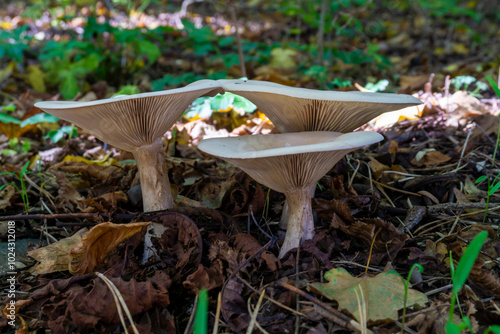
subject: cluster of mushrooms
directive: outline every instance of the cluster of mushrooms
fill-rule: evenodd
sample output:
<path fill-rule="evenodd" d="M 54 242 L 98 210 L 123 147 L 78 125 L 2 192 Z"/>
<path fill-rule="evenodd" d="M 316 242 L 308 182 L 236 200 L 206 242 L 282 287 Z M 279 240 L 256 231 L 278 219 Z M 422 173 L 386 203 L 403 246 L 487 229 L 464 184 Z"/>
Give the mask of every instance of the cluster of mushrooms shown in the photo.
<path fill-rule="evenodd" d="M 286 235 L 279 254 L 280 259 L 289 251 L 314 236 L 314 225 L 311 203 L 316 183 L 346 154 L 360 147 L 378 142 L 384 137 L 376 132 L 363 131 L 351 132 L 382 113 L 420 104 L 420 100 L 408 95 L 377 93 L 324 91 L 290 87 L 269 82 L 246 80 L 200 80 L 182 88 L 150 93 L 145 93 L 87 102 L 52 101 L 40 102 L 35 105 L 48 113 L 75 124 L 101 140 L 119 148 L 133 153 L 140 175 L 144 211 L 153 211 L 169 209 L 175 206 L 170 187 L 162 143 L 162 137 L 182 115 L 190 104 L 198 97 L 222 94 L 226 91 L 243 96 L 253 102 L 273 123 L 281 133 L 275 134 L 206 139 L 197 144 L 200 150 L 225 160 L 239 167 L 257 181 L 274 190 L 285 194 L 287 202 L 280 221 L 286 225 Z"/>

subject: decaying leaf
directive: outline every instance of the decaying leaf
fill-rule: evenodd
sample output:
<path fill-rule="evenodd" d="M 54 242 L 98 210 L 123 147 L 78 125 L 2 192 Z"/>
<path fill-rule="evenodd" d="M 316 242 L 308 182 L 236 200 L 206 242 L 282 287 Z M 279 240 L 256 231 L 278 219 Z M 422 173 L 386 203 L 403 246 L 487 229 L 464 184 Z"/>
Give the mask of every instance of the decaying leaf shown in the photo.
<path fill-rule="evenodd" d="M 11 206 L 11 198 L 14 196 L 15 192 L 15 188 L 11 185 L 7 185 L 2 189 L 0 191 L 0 210 L 8 207 Z"/>
<path fill-rule="evenodd" d="M 359 314 L 358 303 L 355 290 L 359 293 L 361 289 L 367 305 L 367 319 L 373 321 L 385 319 L 398 319 L 398 310 L 402 309 L 404 305 L 404 284 L 402 278 L 397 272 L 391 271 L 381 273 L 374 277 L 352 277 L 344 268 L 335 268 L 325 273 L 325 278 L 330 282 L 326 283 L 315 283 L 308 286 L 311 290 L 328 298 L 337 301 L 340 309 L 347 309 L 357 319 L 359 319 Z M 420 305 L 424 305 L 428 300 L 425 294 L 409 288 L 406 305 L 409 307 L 416 304 Z"/>
<path fill-rule="evenodd" d="M 108 166 L 115 166 L 120 167 L 120 164 L 114 159 L 109 157 L 110 155 L 108 152 L 102 159 L 96 160 L 89 160 L 82 157 L 67 155 L 63 160 L 63 162 L 82 162 L 89 165 Z"/>
<path fill-rule="evenodd" d="M 417 153 L 416 157 L 410 162 L 414 165 L 419 166 L 433 166 L 438 165 L 442 163 L 448 162 L 451 158 L 451 157 L 433 149 L 424 149 Z"/>
<path fill-rule="evenodd" d="M 41 314 L 41 324 L 55 333 L 66 333 L 76 331 L 80 332 L 85 331 L 110 333 L 114 331 L 108 327 L 121 323 L 113 295 L 104 281 L 93 274 L 86 275 L 76 275 L 69 279 L 61 280 L 53 279 L 45 286 L 35 291 L 32 296 L 37 309 L 32 311 L 31 314 Z M 132 279 L 127 281 L 120 277 L 109 277 L 120 293 L 132 316 L 145 312 L 153 308 L 163 309 L 170 304 L 168 288 L 172 285 L 170 278 L 163 271 L 156 271 L 154 277 L 147 277 L 145 281 L 139 281 Z"/>
<path fill-rule="evenodd" d="M 80 243 L 73 248 L 70 252 L 70 260 L 69 269 L 72 274 L 83 274 L 92 272 L 96 266 L 100 264 L 109 252 L 122 242 L 136 234 L 145 226 L 149 225 L 149 222 L 143 222 L 123 224 L 114 224 L 110 222 L 106 222 L 95 226 L 83 236 Z"/>
<path fill-rule="evenodd" d="M 70 251 L 80 243 L 83 237 L 88 230 L 87 228 L 83 228 L 70 237 L 65 238 L 56 242 L 56 243 L 31 251 L 26 254 L 41 263 L 36 264 L 33 270 L 39 274 L 46 274 L 58 271 L 63 271 L 67 270 L 70 262 Z"/>

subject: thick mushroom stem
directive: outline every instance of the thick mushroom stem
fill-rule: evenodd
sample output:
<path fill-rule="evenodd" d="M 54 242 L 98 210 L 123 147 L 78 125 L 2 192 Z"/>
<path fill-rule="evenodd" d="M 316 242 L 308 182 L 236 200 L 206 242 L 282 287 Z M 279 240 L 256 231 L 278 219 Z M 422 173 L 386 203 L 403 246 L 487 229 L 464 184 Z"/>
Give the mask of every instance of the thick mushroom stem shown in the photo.
<path fill-rule="evenodd" d="M 286 193 L 286 197 L 288 204 L 288 221 L 286 235 L 278 257 L 281 258 L 290 250 L 297 247 L 306 240 L 314 238 L 314 222 L 311 201 L 311 186 L 306 187 L 297 189 L 293 191 Z"/>
<path fill-rule="evenodd" d="M 286 198 L 283 205 L 282 215 L 280 219 L 279 226 L 282 229 L 287 229 L 287 228 L 289 217 L 288 201 Z M 316 184 L 315 182 L 312 186 L 311 184 L 311 198 L 314 198 L 316 188 Z"/>
<path fill-rule="evenodd" d="M 143 207 L 145 212 L 167 209 L 175 207 L 171 191 L 170 183 L 168 177 L 168 171 L 163 151 L 162 140 L 160 137 L 150 145 L 141 147 L 133 152 L 140 175 L 141 188 L 143 201 Z"/>

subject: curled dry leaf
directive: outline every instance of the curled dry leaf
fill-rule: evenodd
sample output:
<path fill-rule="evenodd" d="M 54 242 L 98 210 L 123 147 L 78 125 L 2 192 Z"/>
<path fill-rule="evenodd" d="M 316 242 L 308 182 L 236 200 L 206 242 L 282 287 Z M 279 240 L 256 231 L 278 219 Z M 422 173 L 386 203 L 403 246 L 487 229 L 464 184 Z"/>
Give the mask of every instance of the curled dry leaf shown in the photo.
<path fill-rule="evenodd" d="M 32 269 L 39 274 L 46 274 L 58 271 L 63 271 L 68 270 L 70 259 L 70 253 L 73 248 L 80 244 L 83 237 L 88 230 L 87 228 L 83 228 L 70 237 L 65 238 L 47 246 L 36 249 L 27 253 L 27 255 L 40 262 Z"/>
<path fill-rule="evenodd" d="M 224 278 L 222 265 L 220 261 L 216 261 L 209 269 L 200 264 L 195 272 L 187 277 L 183 284 L 184 287 L 189 290 L 194 294 L 198 293 L 200 289 L 204 288 L 208 291 L 222 286 L 224 282 Z"/>
<path fill-rule="evenodd" d="M 104 259 L 109 252 L 122 242 L 139 232 L 144 227 L 151 224 L 148 222 L 144 222 L 124 224 L 114 224 L 110 222 L 106 222 L 95 226 L 84 235 L 80 243 L 70 251 L 70 262 L 69 269 L 72 274 L 83 274 L 92 272 Z"/>

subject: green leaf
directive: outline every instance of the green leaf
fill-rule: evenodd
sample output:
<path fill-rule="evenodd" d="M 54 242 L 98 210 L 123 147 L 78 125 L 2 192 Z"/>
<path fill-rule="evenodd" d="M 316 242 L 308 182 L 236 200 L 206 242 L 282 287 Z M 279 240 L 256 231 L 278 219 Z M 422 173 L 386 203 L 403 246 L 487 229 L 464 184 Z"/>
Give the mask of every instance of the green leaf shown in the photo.
<path fill-rule="evenodd" d="M 475 182 L 476 184 L 482 182 L 482 181 L 487 179 L 487 176 L 485 175 L 483 175 L 478 178 L 477 179 Z"/>
<path fill-rule="evenodd" d="M 495 334 L 500 334 L 500 326 L 496 325 L 493 325 L 488 328 L 486 328 L 488 329 L 484 332 L 487 333 L 491 332 Z"/>
<path fill-rule="evenodd" d="M 60 86 L 60 92 L 64 99 L 69 100 L 73 99 L 80 90 L 76 79 L 69 71 L 63 71 L 67 74 L 66 75 Z"/>
<path fill-rule="evenodd" d="M 150 64 L 155 62 L 161 55 L 161 51 L 157 45 L 151 42 L 143 40 L 139 40 L 138 43 L 138 49 L 140 54 L 145 54 L 148 58 Z"/>
<path fill-rule="evenodd" d="M 254 104 L 249 100 L 241 96 L 237 95 L 234 96 L 233 105 L 233 109 L 237 110 L 238 111 L 242 111 L 246 113 L 250 113 L 256 110 L 257 108 L 255 104 Z"/>
<path fill-rule="evenodd" d="M 21 124 L 21 121 L 16 118 L 13 117 L 9 115 L 2 113 L 0 113 L 0 122 L 4 123 L 8 123 Z"/>
<path fill-rule="evenodd" d="M 448 321 L 446 325 L 446 329 L 445 330 L 446 334 L 460 334 L 461 332 L 458 326 L 454 322 L 450 321 Z"/>
<path fill-rule="evenodd" d="M 492 87 L 498 97 L 500 98 L 500 89 L 497 83 L 488 75 L 487 74 L 486 78 L 489 83 Z"/>
<path fill-rule="evenodd" d="M 482 231 L 472 240 L 462 256 L 459 262 L 455 272 L 453 276 L 453 287 L 452 292 L 455 294 L 459 292 L 463 285 L 464 285 L 478 255 L 488 235 L 487 231 Z"/>
<path fill-rule="evenodd" d="M 21 122 L 21 127 L 23 127 L 30 124 L 37 124 L 46 122 L 47 123 L 57 123 L 59 120 L 59 118 L 49 114 L 45 113 L 41 113 L 33 116 Z"/>
<path fill-rule="evenodd" d="M 325 273 L 325 278 L 330 282 L 326 283 L 315 283 L 308 286 L 309 289 L 339 303 L 339 309 L 346 309 L 353 314 L 355 318 L 359 319 L 359 314 L 358 303 L 355 291 L 361 290 L 365 299 L 367 308 L 367 319 L 375 321 L 382 319 L 398 319 L 398 310 L 404 307 L 405 285 L 401 276 L 396 271 L 383 272 L 374 277 L 352 277 L 344 268 L 335 268 Z M 425 294 L 415 290 L 409 289 L 408 292 L 406 305 L 409 306 L 417 304 L 421 305 L 425 304 L 428 300 Z M 384 308 L 379 306 L 384 304 Z"/>
<path fill-rule="evenodd" d="M 3 149 L 1 152 L 2 155 L 4 155 L 8 156 L 17 154 L 17 151 L 16 150 L 8 149 Z"/>
<path fill-rule="evenodd" d="M 53 143 L 56 143 L 64 137 L 64 134 L 66 134 L 71 138 L 76 137 L 77 135 L 77 131 L 76 127 L 72 126 L 66 126 L 57 130 L 53 130 L 48 133 L 44 138 L 48 138 L 52 140 Z"/>
<path fill-rule="evenodd" d="M 490 195 L 494 194 L 500 187 L 500 182 L 497 182 L 490 190 L 489 188 L 488 195 L 492 196 Z"/>
<path fill-rule="evenodd" d="M 222 110 L 226 110 L 231 107 L 233 103 L 235 94 L 234 94 L 227 92 L 227 93 L 220 95 L 222 94 L 217 94 L 217 95 L 209 99 L 210 101 L 210 108 L 216 111 Z"/>

